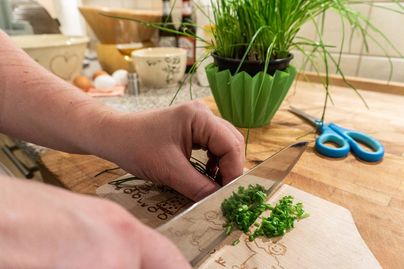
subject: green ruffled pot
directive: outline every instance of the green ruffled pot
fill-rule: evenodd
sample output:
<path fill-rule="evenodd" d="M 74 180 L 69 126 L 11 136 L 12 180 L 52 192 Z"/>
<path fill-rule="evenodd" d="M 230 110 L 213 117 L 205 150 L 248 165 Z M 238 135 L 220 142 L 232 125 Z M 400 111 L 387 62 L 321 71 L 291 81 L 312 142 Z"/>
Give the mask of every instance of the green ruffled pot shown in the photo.
<path fill-rule="evenodd" d="M 284 71 L 277 70 L 273 76 L 260 72 L 252 77 L 244 71 L 232 76 L 229 70 L 220 71 L 215 64 L 211 64 L 206 67 L 206 72 L 211 90 L 222 117 L 238 127 L 245 128 L 254 128 L 263 126 L 269 124 L 288 92 L 297 74 L 296 68 L 291 65 Z"/>

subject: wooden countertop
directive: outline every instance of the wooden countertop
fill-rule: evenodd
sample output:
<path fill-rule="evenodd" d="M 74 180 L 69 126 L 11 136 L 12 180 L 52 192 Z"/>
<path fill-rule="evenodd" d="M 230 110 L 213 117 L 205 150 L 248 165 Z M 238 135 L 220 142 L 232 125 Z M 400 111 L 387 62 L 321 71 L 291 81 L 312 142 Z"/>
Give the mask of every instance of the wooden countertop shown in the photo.
<path fill-rule="evenodd" d="M 311 126 L 286 110 L 290 104 L 311 114 L 321 116 L 325 90 L 320 84 L 298 81 L 296 86 L 291 89 L 289 95 L 269 126 L 251 130 L 248 147 L 246 167 L 250 168 L 289 144 L 301 140 L 311 140 L 310 146 L 287 178 L 288 184 L 340 205 L 350 210 L 361 235 L 384 268 L 404 268 L 404 95 L 387 94 L 388 87 L 384 87 L 383 93 L 374 91 L 373 87 L 368 91 L 360 91 L 369 105 L 369 110 L 364 106 L 353 90 L 342 87 L 332 87 L 332 95 L 335 105 L 330 105 L 327 111 L 327 121 L 332 121 L 347 128 L 363 131 L 379 139 L 385 147 L 386 153 L 383 161 L 376 164 L 362 163 L 352 155 L 342 159 L 331 159 L 317 154 L 313 148 L 315 136 Z M 76 192 L 90 194 L 95 194 L 96 188 L 124 174 L 120 168 L 98 174 L 107 169 L 116 168 L 116 165 L 93 156 L 72 155 L 55 151 L 48 151 L 40 157 L 44 167 L 44 173 L 52 176 L 50 181 Z M 217 109 L 211 96 L 203 100 L 217 113 Z M 365 87 L 370 87 L 374 84 L 366 83 Z M 397 84 L 393 89 L 397 93 Z M 247 130 L 241 130 L 245 135 Z"/>

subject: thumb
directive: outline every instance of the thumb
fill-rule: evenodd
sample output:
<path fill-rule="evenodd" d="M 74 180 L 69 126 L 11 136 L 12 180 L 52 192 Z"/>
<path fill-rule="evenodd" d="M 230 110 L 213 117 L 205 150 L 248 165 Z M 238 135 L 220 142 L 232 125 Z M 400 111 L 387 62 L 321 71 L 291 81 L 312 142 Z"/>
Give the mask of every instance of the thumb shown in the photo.
<path fill-rule="evenodd" d="M 196 170 L 186 158 L 183 154 L 179 153 L 180 157 L 176 158 L 177 168 L 171 173 L 169 181 L 171 187 L 194 201 L 198 201 L 219 189 L 221 187 L 213 181 Z"/>

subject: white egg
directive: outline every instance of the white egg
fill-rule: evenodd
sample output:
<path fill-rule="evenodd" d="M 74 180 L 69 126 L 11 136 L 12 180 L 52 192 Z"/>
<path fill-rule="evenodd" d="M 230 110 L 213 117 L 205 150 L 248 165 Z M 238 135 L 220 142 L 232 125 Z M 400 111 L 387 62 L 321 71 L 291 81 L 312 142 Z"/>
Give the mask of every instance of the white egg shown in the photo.
<path fill-rule="evenodd" d="M 117 83 L 113 77 L 109 75 L 101 75 L 97 77 L 96 78 L 94 81 L 94 85 L 96 89 L 101 90 L 110 91 L 112 87 L 116 86 Z"/>
<path fill-rule="evenodd" d="M 115 80 L 118 85 L 123 85 L 123 86 L 127 85 L 128 81 L 128 73 L 127 71 L 123 69 L 118 69 L 120 70 L 116 70 L 112 75 L 112 76 Z"/>

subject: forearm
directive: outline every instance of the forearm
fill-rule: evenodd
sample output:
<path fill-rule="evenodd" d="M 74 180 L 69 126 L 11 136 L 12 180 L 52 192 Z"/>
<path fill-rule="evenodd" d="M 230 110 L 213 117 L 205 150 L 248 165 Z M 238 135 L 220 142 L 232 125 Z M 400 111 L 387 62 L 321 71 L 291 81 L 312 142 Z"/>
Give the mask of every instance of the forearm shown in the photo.
<path fill-rule="evenodd" d="M 68 83 L 58 78 L 40 66 L 21 50 L 16 48 L 8 37 L 0 30 L 0 131 L 15 137 L 52 148 L 75 153 L 93 153 L 92 145 L 94 140 L 100 135 L 104 119 L 115 113 L 112 109 L 98 103 Z"/>

